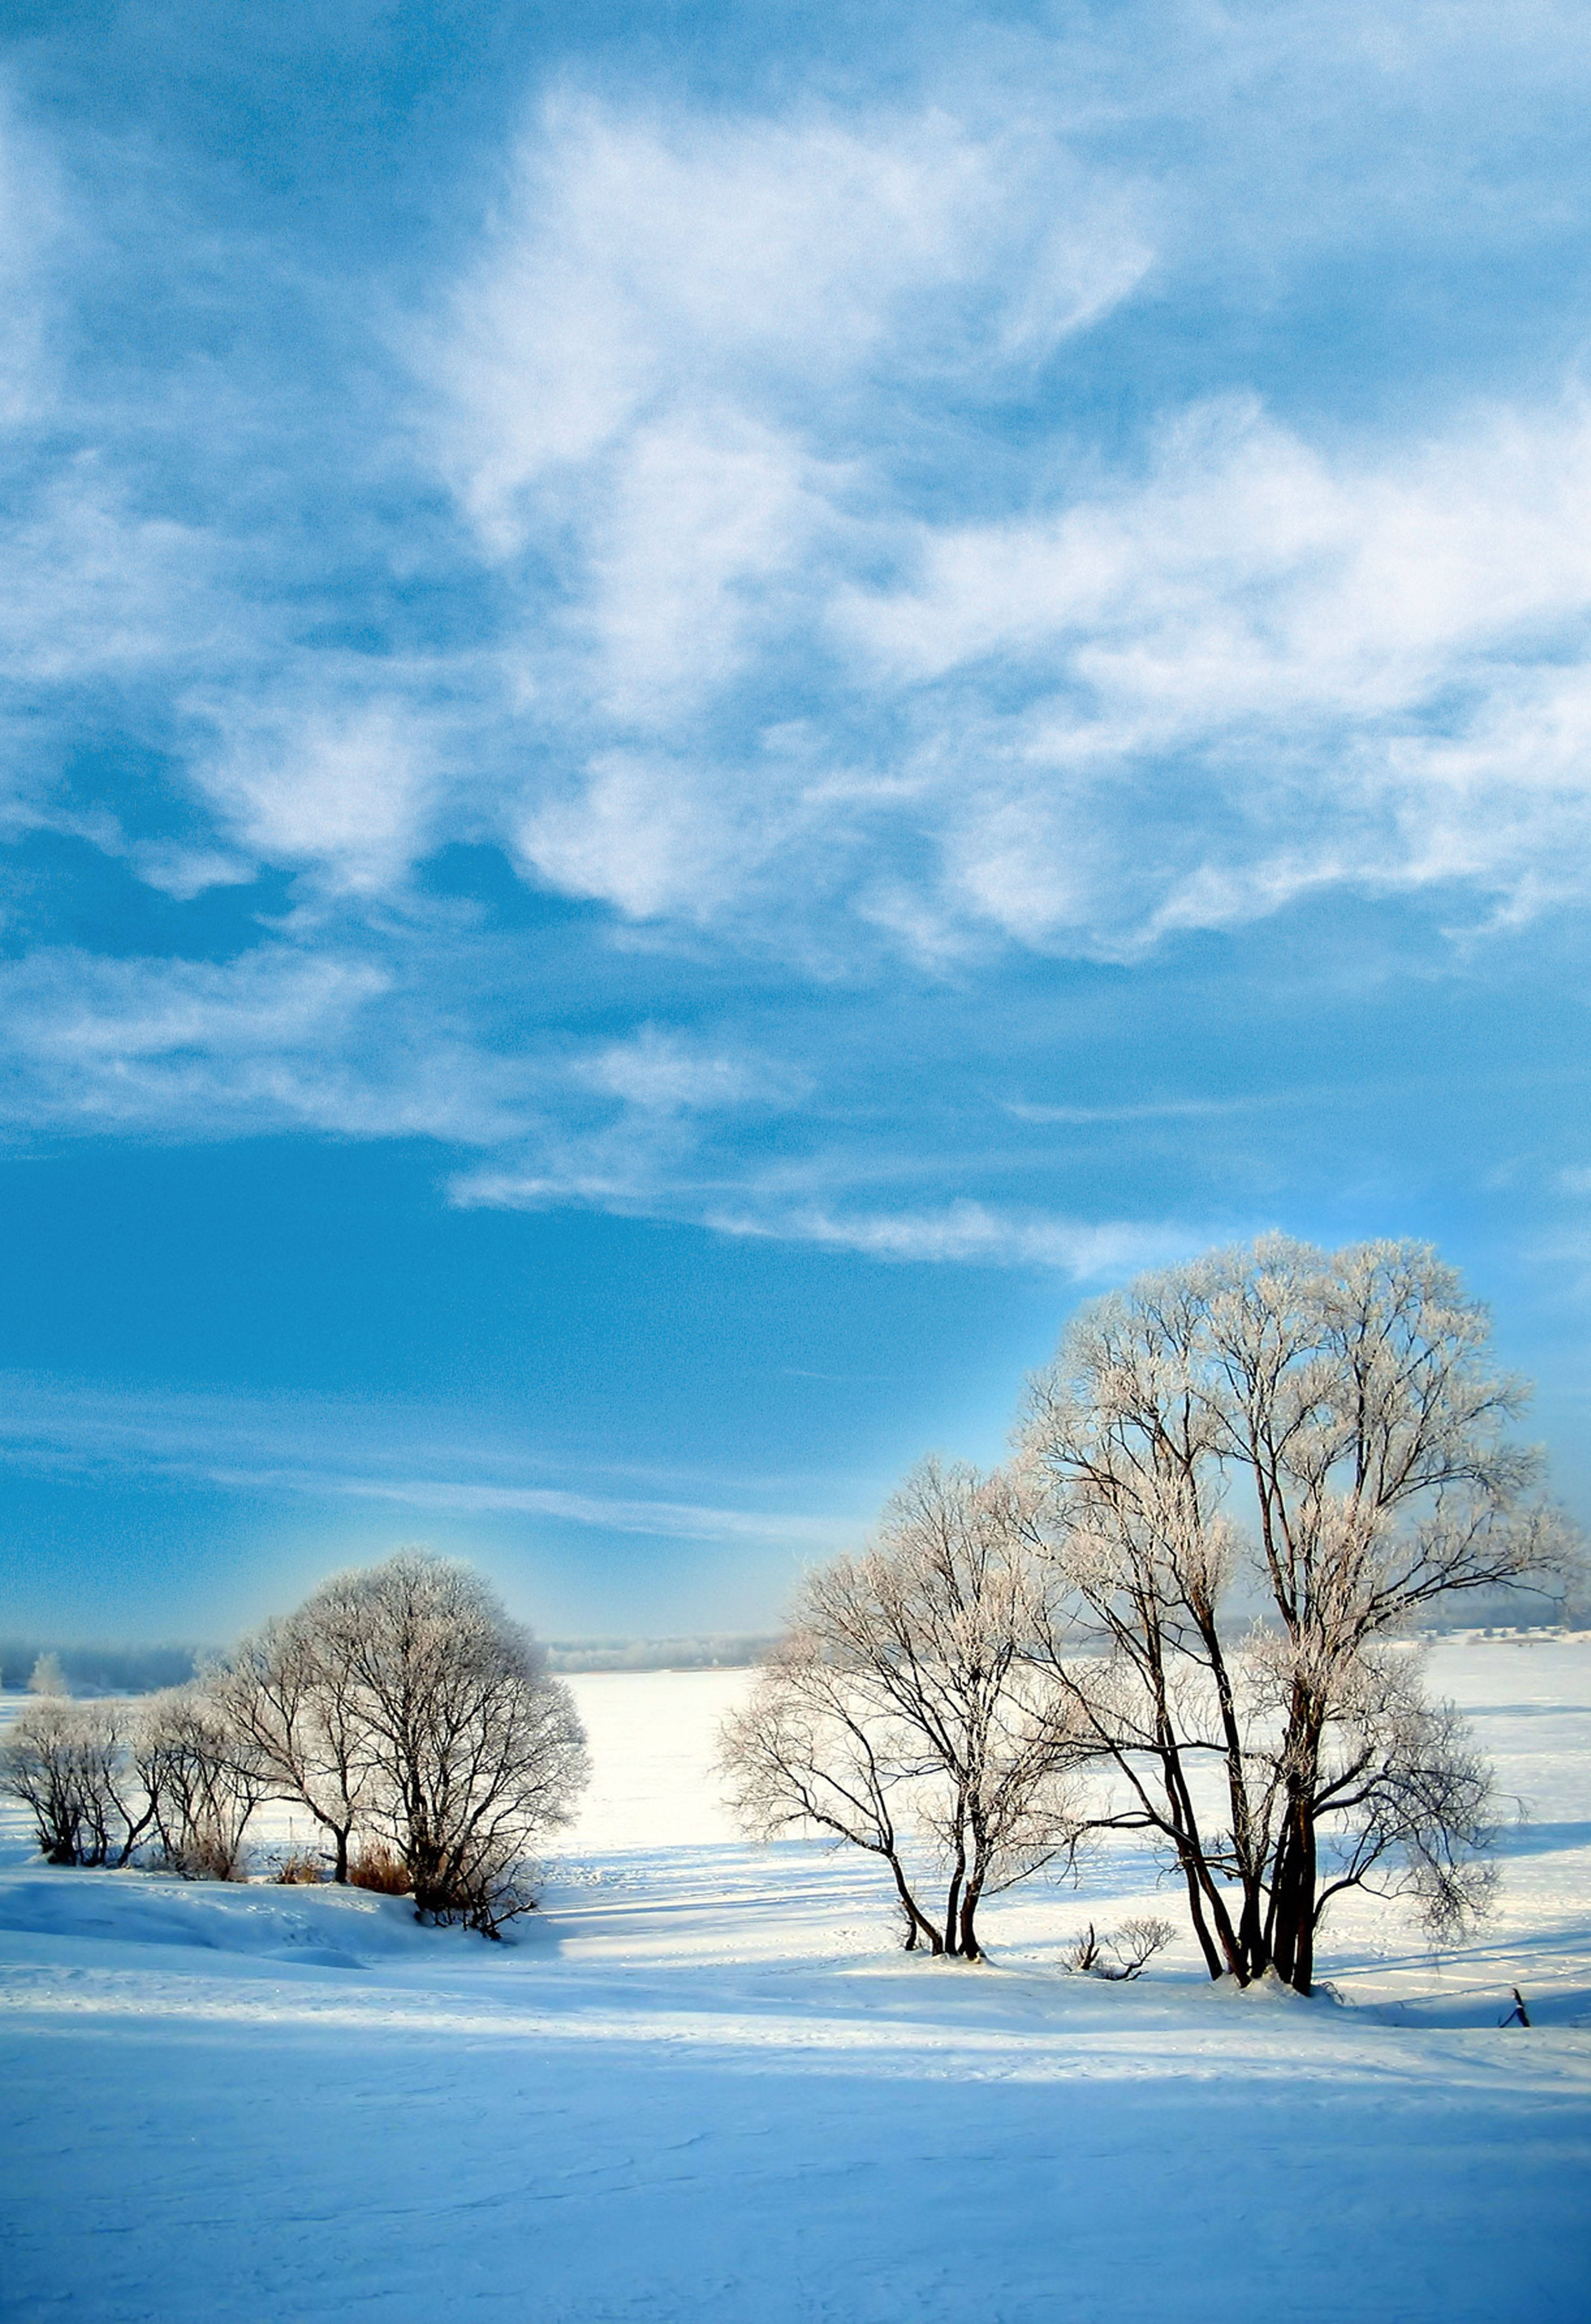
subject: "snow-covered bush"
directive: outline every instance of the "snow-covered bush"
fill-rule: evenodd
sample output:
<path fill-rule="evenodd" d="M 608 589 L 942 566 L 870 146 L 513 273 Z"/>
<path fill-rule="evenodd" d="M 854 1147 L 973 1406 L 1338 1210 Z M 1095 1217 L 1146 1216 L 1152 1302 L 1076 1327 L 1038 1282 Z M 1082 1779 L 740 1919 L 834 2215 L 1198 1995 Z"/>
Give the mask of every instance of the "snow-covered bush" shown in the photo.
<path fill-rule="evenodd" d="M 40 1654 L 33 1664 L 28 1683 L 28 1692 L 37 1697 L 57 1700 L 66 1699 L 71 1692 L 59 1656 L 52 1652 Z"/>

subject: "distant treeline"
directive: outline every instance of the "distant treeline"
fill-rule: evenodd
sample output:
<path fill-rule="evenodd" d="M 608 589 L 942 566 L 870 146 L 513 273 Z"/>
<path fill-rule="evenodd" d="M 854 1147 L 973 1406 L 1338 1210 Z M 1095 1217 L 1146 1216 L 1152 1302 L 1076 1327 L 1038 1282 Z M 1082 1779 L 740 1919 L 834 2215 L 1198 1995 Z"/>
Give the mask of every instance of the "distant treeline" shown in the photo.
<path fill-rule="evenodd" d="M 25 1688 L 39 1659 L 53 1655 L 73 1694 L 144 1694 L 184 1683 L 192 1677 L 204 1648 L 181 1645 L 106 1646 L 64 1645 L 51 1641 L 0 1637 L 0 1682 L 8 1691 Z"/>
<path fill-rule="evenodd" d="M 52 1654 L 74 1695 L 135 1695 L 187 1683 L 210 1649 L 189 1646 L 85 1646 L 14 1637 L 0 1639 L 0 1685 L 11 1692 L 25 1688 L 39 1659 Z M 545 1641 L 547 1666 L 556 1674 L 749 1667 L 762 1660 L 774 1640 L 766 1634 L 729 1634 L 667 1638 L 603 1637 Z"/>
<path fill-rule="evenodd" d="M 24 1689 L 40 1657 L 53 1654 L 73 1694 L 136 1695 L 187 1683 L 211 1649 L 189 1646 L 83 1646 L 16 1638 L 0 1638 L 0 1685 L 9 1691 Z M 601 1637 L 543 1641 L 547 1666 L 555 1674 L 745 1668 L 762 1664 L 777 1640 L 770 1633 L 714 1634 L 658 1638 Z M 1462 1628 L 1531 1629 L 1586 1623 L 1588 1609 L 1526 1589 L 1468 1592 L 1463 1599 L 1426 1609 L 1420 1628 L 1428 1634 Z"/>
<path fill-rule="evenodd" d="M 1423 1610 L 1418 1628 L 1426 1634 L 1442 1635 L 1451 1631 L 1486 1628 L 1525 1630 L 1566 1626 L 1573 1628 L 1584 1626 L 1589 1611 L 1583 1600 L 1577 1602 L 1525 1586 L 1467 1592 L 1447 1600 L 1439 1600 Z"/>
<path fill-rule="evenodd" d="M 750 1667 L 761 1662 L 776 1641 L 770 1634 L 722 1634 L 667 1638 L 590 1638 L 546 1641 L 549 1666 L 556 1673 L 584 1673 Z"/>

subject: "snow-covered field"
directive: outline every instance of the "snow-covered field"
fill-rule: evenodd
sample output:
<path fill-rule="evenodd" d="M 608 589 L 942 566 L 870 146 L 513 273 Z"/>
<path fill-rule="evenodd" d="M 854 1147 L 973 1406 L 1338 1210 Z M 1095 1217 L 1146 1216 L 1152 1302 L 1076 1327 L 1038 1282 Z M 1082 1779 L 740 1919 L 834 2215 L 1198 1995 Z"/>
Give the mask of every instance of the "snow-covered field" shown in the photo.
<path fill-rule="evenodd" d="M 1059 1965 L 1069 1935 L 1154 1898 L 1149 1859 L 1125 1849 L 1100 1860 L 1082 1894 L 1038 1883 L 987 1914 L 995 1962 L 974 1969 L 902 1957 L 873 1868 L 811 1846 L 742 1847 L 721 1818 L 706 1770 L 715 1720 L 747 1684 L 744 1673 L 619 1674 L 575 1681 L 592 1736 L 597 1780 L 539 1915 L 512 1949 L 416 1927 L 400 1900 L 260 1885 L 231 1889 L 37 1867 L 13 1817 L 0 1871 L 1 2315 L 42 2319 L 486 2324 L 1173 2324 L 1256 2315 L 1292 2324 L 1565 2324 L 1591 2308 L 1591 1638 L 1451 1642 L 1437 1650 L 1434 1682 L 1465 1705 L 1530 1821 L 1509 1833 L 1499 1911 L 1480 1942 L 1439 1960 L 1393 1916 L 1362 1906 L 1333 1924 L 1322 1963 L 1338 2001 L 1211 1988 L 1184 1940 L 1133 1987 L 1067 1977 Z M 1538 2022 L 1498 2029 L 1514 1983 Z"/>

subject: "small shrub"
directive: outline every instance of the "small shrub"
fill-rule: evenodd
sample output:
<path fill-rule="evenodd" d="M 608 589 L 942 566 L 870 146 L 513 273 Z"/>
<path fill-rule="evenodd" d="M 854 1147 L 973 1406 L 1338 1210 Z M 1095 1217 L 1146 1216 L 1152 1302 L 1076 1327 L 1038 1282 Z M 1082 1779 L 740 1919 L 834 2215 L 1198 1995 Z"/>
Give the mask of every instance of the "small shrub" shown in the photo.
<path fill-rule="evenodd" d="M 164 1844 L 152 1860 L 152 1868 L 167 1871 L 187 1880 L 246 1883 L 249 1876 L 242 1840 L 220 1828 L 199 1826 Z"/>
<path fill-rule="evenodd" d="M 434 1904 L 424 1917 L 436 1924 L 463 1924 L 495 1941 L 501 1941 L 502 1929 L 509 1922 L 538 1910 L 538 1899 L 525 1873 L 514 1871 L 483 1873 L 461 1887 L 457 1895 L 448 1902 Z"/>
<path fill-rule="evenodd" d="M 320 1885 L 326 1877 L 324 1861 L 316 1852 L 303 1850 L 292 1850 L 278 1858 L 270 1877 L 277 1885 Z"/>
<path fill-rule="evenodd" d="M 411 1892 L 412 1882 L 408 1869 L 397 1850 L 380 1841 L 365 1841 L 350 1858 L 349 1880 L 353 1886 L 387 1895 L 406 1895 Z"/>
<path fill-rule="evenodd" d="M 1136 1978 L 1152 1958 L 1163 1949 L 1176 1934 L 1173 1923 L 1153 1916 L 1137 1916 L 1126 1921 L 1118 1931 L 1099 1936 L 1091 1921 L 1065 1958 L 1064 1965 L 1071 1973 L 1094 1975 L 1110 1981 L 1130 1981 Z"/>

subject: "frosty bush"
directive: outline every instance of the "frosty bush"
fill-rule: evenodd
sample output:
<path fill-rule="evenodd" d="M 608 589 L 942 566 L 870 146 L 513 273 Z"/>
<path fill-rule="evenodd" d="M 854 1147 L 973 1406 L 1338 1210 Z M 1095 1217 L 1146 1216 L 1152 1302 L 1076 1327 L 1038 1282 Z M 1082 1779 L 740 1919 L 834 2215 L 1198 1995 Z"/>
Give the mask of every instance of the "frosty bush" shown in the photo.
<path fill-rule="evenodd" d="M 1134 1916 L 1124 1922 L 1119 1929 L 1099 1936 L 1092 1921 L 1074 1941 L 1063 1963 L 1072 1973 L 1095 1975 L 1109 1981 L 1131 1981 L 1138 1978 L 1148 1962 L 1172 1941 L 1175 1932 L 1172 1923 L 1157 1916 Z"/>
<path fill-rule="evenodd" d="M 28 1692 L 37 1697 L 61 1700 L 69 1696 L 70 1690 L 59 1657 L 52 1651 L 39 1655 L 33 1665 L 28 1683 Z"/>

